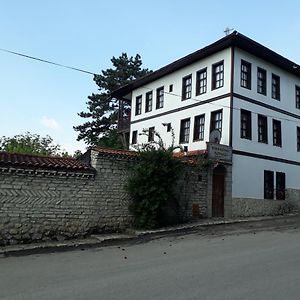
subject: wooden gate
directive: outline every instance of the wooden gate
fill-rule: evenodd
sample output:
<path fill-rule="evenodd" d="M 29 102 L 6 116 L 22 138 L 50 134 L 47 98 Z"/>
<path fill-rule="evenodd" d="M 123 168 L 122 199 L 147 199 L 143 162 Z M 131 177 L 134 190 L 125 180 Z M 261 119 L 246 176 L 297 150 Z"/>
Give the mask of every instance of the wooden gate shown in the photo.
<path fill-rule="evenodd" d="M 225 174 L 226 170 L 225 167 L 221 166 L 216 168 L 213 172 L 212 185 L 212 217 L 224 217 L 224 186 Z"/>

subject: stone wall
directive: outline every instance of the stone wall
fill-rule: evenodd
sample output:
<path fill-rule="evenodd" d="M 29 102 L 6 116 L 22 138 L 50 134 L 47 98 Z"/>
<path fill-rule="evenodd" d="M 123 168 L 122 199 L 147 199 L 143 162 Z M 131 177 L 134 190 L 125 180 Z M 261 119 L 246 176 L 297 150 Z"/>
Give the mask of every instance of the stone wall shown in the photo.
<path fill-rule="evenodd" d="M 274 200 L 262 199 L 240 198 L 232 198 L 232 208 L 233 216 L 235 217 L 240 216 L 238 217 L 257 216 L 265 216 L 280 215 L 293 212 L 296 207 L 293 202 L 289 201 L 288 199 L 284 200 Z"/>
<path fill-rule="evenodd" d="M 127 180 L 130 165 L 137 163 L 137 159 L 129 156 L 115 155 L 100 153 L 92 150 L 85 156 L 85 160 L 96 170 L 95 175 L 78 174 L 74 172 L 67 172 L 55 173 L 40 169 L 33 172 L 0 172 L 0 245 L 11 244 L 53 239 L 58 240 L 69 238 L 81 237 L 93 232 L 121 231 L 131 225 L 132 217 L 128 210 L 129 198 L 124 189 L 124 185 Z M 198 171 L 193 166 L 187 166 L 178 183 L 177 197 L 179 201 L 179 211 L 180 219 L 186 221 L 192 218 L 198 218 L 202 216 L 207 216 L 206 191 L 207 173 Z"/>

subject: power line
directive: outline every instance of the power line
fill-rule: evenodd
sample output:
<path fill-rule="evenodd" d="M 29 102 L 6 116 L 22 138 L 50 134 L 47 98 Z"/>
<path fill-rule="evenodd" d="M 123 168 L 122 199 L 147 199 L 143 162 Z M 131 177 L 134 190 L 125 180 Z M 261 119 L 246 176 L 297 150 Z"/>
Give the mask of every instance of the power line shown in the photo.
<path fill-rule="evenodd" d="M 51 64 L 57 66 L 69 69 L 80 72 L 93 75 L 93 76 L 98 74 L 92 72 L 77 68 L 66 65 L 65 65 L 47 60 L 35 57 L 17 52 L 1 48 L 0 47 L 0 51 L 12 54 L 30 59 L 31 59 L 45 63 Z"/>
<path fill-rule="evenodd" d="M 281 120 L 287 121 L 295 123 L 299 125 L 300 121 L 300 119 L 297 123 L 297 121 L 286 118 L 280 117 L 276 117 L 271 115 L 260 113 L 256 113 L 258 112 L 250 111 L 254 114 L 259 115 L 264 115 L 264 116 L 276 119 Z M 244 110 L 241 108 L 232 107 L 225 105 L 219 104 L 212 102 L 207 102 L 203 104 L 208 104 L 213 105 L 217 107 L 224 108 L 232 109 L 238 111 Z M 169 95 L 178 97 L 182 98 L 182 95 L 177 94 L 169 92 L 164 91 L 164 94 L 168 94 Z M 206 100 L 200 100 L 192 97 L 188 99 L 197 102 L 201 102 Z M 152 91 L 154 89 L 144 86 L 144 89 Z"/>

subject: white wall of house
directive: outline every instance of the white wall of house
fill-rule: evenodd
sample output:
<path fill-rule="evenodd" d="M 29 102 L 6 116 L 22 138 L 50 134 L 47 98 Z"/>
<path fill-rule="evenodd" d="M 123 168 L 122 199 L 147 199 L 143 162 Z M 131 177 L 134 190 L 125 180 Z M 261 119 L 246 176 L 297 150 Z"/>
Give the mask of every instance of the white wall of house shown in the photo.
<path fill-rule="evenodd" d="M 195 63 L 163 77 L 133 91 L 132 96 L 131 128 L 130 143 L 132 139 L 132 132 L 136 130 L 141 133 L 144 128 L 147 129 L 153 126 L 161 135 L 166 144 L 170 144 L 171 140 L 170 133 L 166 131 L 166 128 L 162 126 L 162 123 L 171 123 L 175 133 L 175 144 L 179 143 L 180 120 L 191 117 L 190 137 L 190 141 L 187 145 L 190 150 L 206 148 L 206 143 L 209 137 L 210 115 L 211 111 L 223 109 L 223 126 L 222 143 L 228 144 L 229 140 L 229 129 L 228 125 L 229 115 L 229 98 L 221 99 L 209 104 L 198 105 L 187 109 L 181 109 L 196 104 L 202 101 L 230 93 L 230 70 L 231 62 L 230 49 L 228 48 Z M 213 90 L 211 85 L 212 81 L 212 65 L 224 60 L 224 87 Z M 193 142 L 194 116 L 205 113 L 205 137 L 204 141 L 197 142 Z M 207 92 L 196 97 L 196 72 L 207 67 Z M 192 73 L 192 98 L 187 100 L 182 101 L 182 78 Z M 156 110 L 156 89 L 164 85 L 164 107 Z M 145 103 L 146 93 L 153 90 L 153 108 L 151 112 L 145 112 Z M 142 113 L 139 115 L 135 115 L 136 97 L 142 95 Z M 138 136 L 138 143 L 146 142 L 146 137 Z M 169 86 L 173 84 L 173 91 L 169 94 Z M 175 109 L 179 109 L 179 111 L 167 113 Z M 160 114 L 165 114 L 161 116 L 156 116 Z"/>
<path fill-rule="evenodd" d="M 261 155 L 300 162 L 300 152 L 297 151 L 297 136 L 296 131 L 298 125 L 300 128 L 300 120 L 296 118 L 274 110 L 234 97 L 233 102 L 233 149 L 246 152 L 255 153 Z M 234 76 L 234 92 L 241 95 L 271 106 L 290 112 L 299 116 L 300 110 L 296 108 L 295 101 L 295 86 L 300 84 L 300 78 L 293 75 L 242 50 L 235 49 Z M 233 197 L 252 198 L 264 199 L 264 170 L 282 172 L 286 173 L 286 188 L 300 189 L 300 166 L 269 160 L 237 155 L 233 155 L 233 168 L 232 172 L 233 186 L 232 193 Z M 240 109 L 244 109 L 252 112 L 252 140 L 241 138 L 240 133 Z M 241 75 L 241 59 L 251 63 L 252 69 L 251 90 L 241 87 L 240 81 Z M 258 142 L 258 114 L 267 116 L 268 122 L 268 144 Z M 267 96 L 257 93 L 257 67 L 264 68 L 267 72 Z M 273 146 L 273 130 L 272 125 L 273 119 L 281 121 L 282 141 L 282 147 Z M 280 77 L 280 101 L 273 99 L 271 93 L 271 80 L 272 73 Z"/>

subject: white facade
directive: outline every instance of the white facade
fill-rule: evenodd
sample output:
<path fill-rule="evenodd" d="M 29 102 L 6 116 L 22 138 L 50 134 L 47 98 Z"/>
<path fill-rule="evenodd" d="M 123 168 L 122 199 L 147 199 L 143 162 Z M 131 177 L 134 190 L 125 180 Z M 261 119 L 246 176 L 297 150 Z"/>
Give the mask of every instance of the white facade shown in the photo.
<path fill-rule="evenodd" d="M 284 188 L 287 192 L 291 190 L 299 190 L 300 196 L 300 153 L 299 148 L 300 136 L 297 143 L 297 127 L 300 127 L 300 109 L 296 107 L 296 86 L 300 86 L 300 72 L 296 74 L 290 61 L 269 50 L 245 37 L 241 37 L 249 44 L 253 46 L 254 51 L 248 45 L 249 51 L 241 49 L 237 43 L 218 49 L 212 53 L 175 70 L 137 87 L 131 91 L 131 101 L 132 105 L 130 135 L 130 142 L 132 142 L 132 132 L 139 133 L 154 126 L 167 146 L 171 144 L 171 135 L 162 123 L 170 123 L 175 133 L 175 145 L 180 143 L 181 120 L 190 119 L 189 134 L 188 142 L 180 144 L 188 147 L 188 151 L 202 149 L 206 149 L 206 144 L 209 140 L 212 112 L 222 110 L 222 134 L 220 143 L 232 147 L 233 152 L 232 173 L 232 197 L 243 199 L 265 199 L 265 171 L 272 171 L 274 176 L 273 182 L 274 192 L 273 199 L 276 199 L 277 173 L 284 174 Z M 207 68 L 207 92 L 196 96 L 196 73 L 203 68 Z M 212 72 L 213 65 L 223 61 L 223 68 L 224 82 L 222 87 L 214 89 L 212 85 L 214 80 Z M 249 112 L 251 117 L 251 136 L 246 138 L 241 137 L 241 114 L 243 110 Z M 193 140 L 195 116 L 205 115 L 204 134 L 203 140 Z M 251 84 L 249 88 L 241 87 L 241 66 L 243 60 L 251 69 Z M 267 121 L 267 141 L 262 142 L 258 140 L 258 115 L 266 117 Z M 192 75 L 192 93 L 190 99 L 182 100 L 183 78 Z M 258 67 L 266 71 L 266 95 L 258 93 Z M 273 120 L 279 121 L 281 126 L 281 146 L 273 145 Z M 272 74 L 279 76 L 280 100 L 272 99 Z M 156 90 L 164 86 L 164 103 L 162 108 L 156 108 Z M 146 93 L 153 90 L 152 111 L 145 112 Z M 141 113 L 136 115 L 136 100 L 138 96 L 142 97 Z M 137 135 L 137 144 L 147 143 L 147 137 L 143 135 Z M 263 59 L 268 56 L 277 58 L 273 64 L 270 58 Z M 267 53 L 256 55 L 260 51 Z M 172 91 L 168 90 L 172 84 Z M 295 68 L 300 67 L 295 64 Z M 259 48 L 256 52 L 255 47 Z"/>

